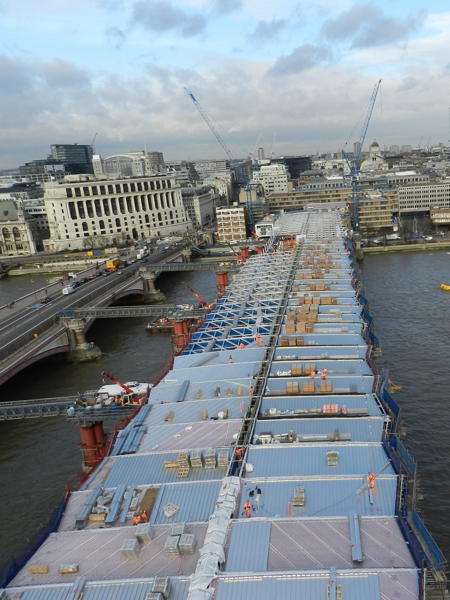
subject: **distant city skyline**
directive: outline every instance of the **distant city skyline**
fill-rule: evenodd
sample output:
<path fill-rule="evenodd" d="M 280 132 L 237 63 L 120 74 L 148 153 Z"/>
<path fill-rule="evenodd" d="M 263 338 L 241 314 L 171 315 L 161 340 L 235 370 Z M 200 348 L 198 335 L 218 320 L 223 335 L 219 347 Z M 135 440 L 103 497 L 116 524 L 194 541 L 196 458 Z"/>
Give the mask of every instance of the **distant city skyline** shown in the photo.
<path fill-rule="evenodd" d="M 383 81 L 363 151 L 376 138 L 381 147 L 395 145 L 428 146 L 449 140 L 450 10 L 445 0 L 410 0 L 366 2 L 311 0 L 307 3 L 289 0 L 277 3 L 267 0 L 122 0 L 40 0 L 38 12 L 35 0 L 3 0 L 0 4 L 0 170 L 49 155 L 50 143 L 91 143 L 96 135 L 96 150 L 103 155 L 143 148 L 162 151 L 167 159 L 226 158 L 185 92 L 185 86 L 192 90 L 237 158 L 264 147 L 266 156 L 338 151 L 348 139 L 350 151 L 358 137 L 374 83 L 381 77 Z"/>

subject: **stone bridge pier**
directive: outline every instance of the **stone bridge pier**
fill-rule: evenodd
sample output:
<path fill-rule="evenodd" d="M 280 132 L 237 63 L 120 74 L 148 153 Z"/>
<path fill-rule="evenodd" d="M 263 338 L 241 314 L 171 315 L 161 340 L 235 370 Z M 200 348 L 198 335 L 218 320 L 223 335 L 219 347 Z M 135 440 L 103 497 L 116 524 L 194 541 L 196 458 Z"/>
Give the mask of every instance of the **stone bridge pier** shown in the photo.
<path fill-rule="evenodd" d="M 69 360 L 76 362 L 84 362 L 100 358 L 102 355 L 101 349 L 92 342 L 87 342 L 85 335 L 86 322 L 85 319 L 69 318 L 64 319 L 67 329 L 70 349 L 68 355 Z"/>
<path fill-rule="evenodd" d="M 159 290 L 155 286 L 155 280 L 157 276 L 155 273 L 147 271 L 145 268 L 141 268 L 139 273 L 141 277 L 143 284 L 143 302 L 154 303 L 160 302 L 164 302 L 166 299 L 165 295 Z"/>

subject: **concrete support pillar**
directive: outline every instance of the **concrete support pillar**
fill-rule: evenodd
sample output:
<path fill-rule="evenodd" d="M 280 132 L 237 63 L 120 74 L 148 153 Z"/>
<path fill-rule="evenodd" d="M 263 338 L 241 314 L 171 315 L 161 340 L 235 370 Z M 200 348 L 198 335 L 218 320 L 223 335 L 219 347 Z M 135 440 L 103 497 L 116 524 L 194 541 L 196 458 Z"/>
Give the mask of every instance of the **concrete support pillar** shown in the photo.
<path fill-rule="evenodd" d="M 256 253 L 259 254 L 263 254 L 264 252 L 265 247 L 263 246 L 257 246 L 256 249 Z"/>
<path fill-rule="evenodd" d="M 86 322 L 82 319 L 78 319 L 70 318 L 65 320 L 66 325 L 68 332 L 69 343 L 70 347 L 69 354 L 69 360 L 76 362 L 84 362 L 100 358 L 102 354 L 101 350 L 92 342 L 86 342 L 85 332 Z"/>
<path fill-rule="evenodd" d="M 241 247 L 240 252 L 241 259 L 244 263 L 245 262 L 248 260 L 249 256 L 249 248 L 247 247 Z"/>
<path fill-rule="evenodd" d="M 100 458 L 97 447 L 97 444 L 95 435 L 94 424 L 87 424 L 85 425 L 80 425 L 81 440 L 81 444 L 83 452 L 83 462 L 85 467 L 88 468 L 94 467 L 98 462 Z"/>
<path fill-rule="evenodd" d="M 216 272 L 217 288 L 217 294 L 219 298 L 225 294 L 229 281 L 228 274 L 228 272 L 224 271 L 226 272 Z"/>
<path fill-rule="evenodd" d="M 186 248 L 184 249 L 183 249 L 181 253 L 182 261 L 183 263 L 187 263 L 191 262 L 191 253 L 190 249 Z"/>
<path fill-rule="evenodd" d="M 155 287 L 155 281 L 156 277 L 155 273 L 147 271 L 146 269 L 142 268 L 140 271 L 140 275 L 142 279 L 143 283 L 144 293 L 144 301 L 150 303 L 164 302 L 166 299 L 163 293 Z"/>
<path fill-rule="evenodd" d="M 363 260 L 364 256 L 364 252 L 361 246 L 361 235 L 358 233 L 354 233 L 353 238 L 353 242 L 356 259 L 360 261 Z"/>
<path fill-rule="evenodd" d="M 175 353 L 179 353 L 186 345 L 188 341 L 189 332 L 189 328 L 188 324 L 186 320 L 177 320 L 173 322 L 174 334 L 173 338 Z"/>

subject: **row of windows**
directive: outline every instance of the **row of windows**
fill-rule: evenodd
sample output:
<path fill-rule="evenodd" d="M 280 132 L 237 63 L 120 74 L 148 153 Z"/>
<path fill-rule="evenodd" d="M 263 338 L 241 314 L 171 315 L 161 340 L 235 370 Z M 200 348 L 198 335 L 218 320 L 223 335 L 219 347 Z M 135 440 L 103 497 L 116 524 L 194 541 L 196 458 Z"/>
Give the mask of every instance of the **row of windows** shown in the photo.
<path fill-rule="evenodd" d="M 176 206 L 176 200 L 174 192 L 170 192 L 165 199 L 149 196 L 131 196 L 115 198 L 109 198 L 81 201 L 74 202 L 69 200 L 68 205 L 70 218 L 74 220 L 88 218 L 125 214 L 144 212 L 168 208 Z"/>
<path fill-rule="evenodd" d="M 162 179 L 164 180 L 155 179 L 157 180 L 131 182 L 110 184 L 95 185 L 71 187 L 66 188 L 66 193 L 68 198 L 86 196 L 92 196 L 110 194 L 118 194 L 142 191 L 153 191 L 171 188 L 171 180 Z"/>

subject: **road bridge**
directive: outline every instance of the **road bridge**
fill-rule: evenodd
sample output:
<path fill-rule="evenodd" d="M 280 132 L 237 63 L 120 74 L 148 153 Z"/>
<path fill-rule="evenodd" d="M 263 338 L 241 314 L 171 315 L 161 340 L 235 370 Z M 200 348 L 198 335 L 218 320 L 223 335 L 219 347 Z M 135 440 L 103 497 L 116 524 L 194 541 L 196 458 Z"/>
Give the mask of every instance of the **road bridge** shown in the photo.
<path fill-rule="evenodd" d="M 62 311 L 84 306 L 107 306 L 116 302 L 125 296 L 139 294 L 146 302 L 159 301 L 164 298 L 154 287 L 154 280 L 164 269 L 160 265 L 171 265 L 170 261 L 185 260 L 185 246 L 180 246 L 167 251 L 160 251 L 117 272 L 89 279 L 68 295 L 61 294 L 62 284 L 58 283 L 51 291 L 47 288 L 40 290 L 39 294 L 51 293 L 50 302 L 45 304 L 36 303 L 36 295 L 29 295 L 24 302 L 15 302 L 11 310 L 7 305 L 0 308 L 0 382 L 3 383 L 26 367 L 41 359 L 57 353 L 67 353 L 72 360 L 88 360 L 99 356 L 101 352 L 95 345 L 86 342 L 84 335 L 94 318 L 81 321 L 76 319 L 69 323 L 60 319 L 59 315 Z M 155 273 L 146 271 L 152 263 L 159 266 Z M 27 299 L 29 304 L 24 305 Z"/>

